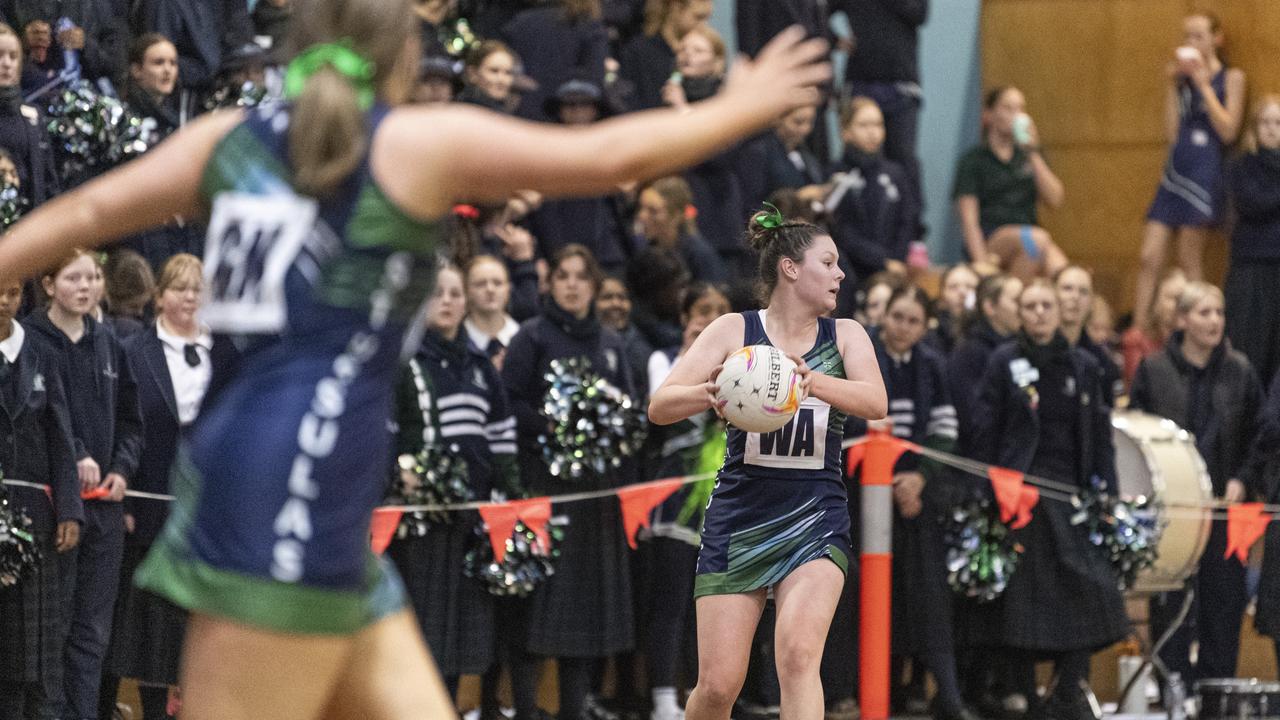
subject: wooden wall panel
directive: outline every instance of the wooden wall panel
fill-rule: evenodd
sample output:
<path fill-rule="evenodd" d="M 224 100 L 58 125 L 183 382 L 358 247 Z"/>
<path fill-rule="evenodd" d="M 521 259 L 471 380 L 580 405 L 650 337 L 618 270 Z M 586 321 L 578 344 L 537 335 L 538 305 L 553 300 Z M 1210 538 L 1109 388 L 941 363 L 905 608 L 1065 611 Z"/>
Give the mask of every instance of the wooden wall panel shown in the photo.
<path fill-rule="evenodd" d="M 1026 93 L 1029 111 L 1039 126 L 1047 157 L 1066 185 L 1068 202 L 1061 210 L 1043 212 L 1043 223 L 1073 259 L 1096 270 L 1099 289 L 1122 309 L 1130 308 L 1142 223 L 1168 149 L 1163 138 L 1161 118 L 1165 78 L 1163 68 L 1181 38 L 1181 17 L 1197 9 L 1210 9 L 1222 19 L 1227 36 L 1228 62 L 1247 71 L 1251 95 L 1265 91 L 1280 92 L 1280 3 L 1275 0 L 985 0 L 982 21 L 982 60 L 985 87 L 1013 83 Z M 1211 241 L 1206 266 L 1210 280 L 1220 281 L 1225 271 L 1226 240 L 1222 236 Z"/>

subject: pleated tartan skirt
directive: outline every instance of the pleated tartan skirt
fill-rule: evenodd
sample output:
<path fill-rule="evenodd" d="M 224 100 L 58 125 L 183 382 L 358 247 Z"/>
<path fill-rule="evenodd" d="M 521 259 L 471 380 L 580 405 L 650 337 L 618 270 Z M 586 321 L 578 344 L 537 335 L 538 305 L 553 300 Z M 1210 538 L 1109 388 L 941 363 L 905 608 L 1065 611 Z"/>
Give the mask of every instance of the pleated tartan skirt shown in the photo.
<path fill-rule="evenodd" d="M 137 587 L 132 582 L 132 576 L 149 551 L 148 546 L 130 544 L 125 547 L 120 588 L 115 607 L 112 636 L 105 666 L 115 675 L 157 685 L 177 685 L 187 617 L 185 610 L 155 594 Z"/>
<path fill-rule="evenodd" d="M 61 591 L 57 556 L 50 537 L 37 535 L 42 557 L 16 585 L 0 588 L 0 676 L 11 682 L 33 682 L 45 679 L 48 687 L 58 687 L 58 683 L 47 682 L 62 675 L 62 637 L 66 630 L 67 604 Z"/>

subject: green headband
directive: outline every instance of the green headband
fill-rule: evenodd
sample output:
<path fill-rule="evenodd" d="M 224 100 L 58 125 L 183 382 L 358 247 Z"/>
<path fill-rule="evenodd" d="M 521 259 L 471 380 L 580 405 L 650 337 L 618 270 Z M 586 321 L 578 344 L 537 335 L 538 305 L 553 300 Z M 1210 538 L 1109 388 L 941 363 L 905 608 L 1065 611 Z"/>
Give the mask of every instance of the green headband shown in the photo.
<path fill-rule="evenodd" d="M 774 229 L 781 226 L 785 223 L 785 219 L 779 209 L 771 203 L 766 202 L 762 205 L 772 210 L 756 220 L 757 224 L 766 229 Z M 761 212 L 765 212 L 762 207 Z"/>
<path fill-rule="evenodd" d="M 329 66 L 351 82 L 357 93 L 359 107 L 365 111 L 373 105 L 375 93 L 373 83 L 376 68 L 375 64 L 356 51 L 350 38 L 343 38 L 335 42 L 314 44 L 301 52 L 287 66 L 284 83 L 284 96 L 290 100 L 301 95 L 308 80 L 323 67 Z"/>

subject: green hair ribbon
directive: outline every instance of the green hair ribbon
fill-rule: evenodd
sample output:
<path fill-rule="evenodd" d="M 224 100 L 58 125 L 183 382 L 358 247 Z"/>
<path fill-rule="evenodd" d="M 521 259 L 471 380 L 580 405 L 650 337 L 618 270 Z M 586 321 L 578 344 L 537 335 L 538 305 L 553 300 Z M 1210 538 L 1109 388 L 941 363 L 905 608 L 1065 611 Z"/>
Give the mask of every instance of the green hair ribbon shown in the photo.
<path fill-rule="evenodd" d="M 290 100 L 301 95 L 308 79 L 325 66 L 331 67 L 351 82 L 356 90 L 359 107 L 367 111 L 373 104 L 375 94 L 373 80 L 377 65 L 356 51 L 350 38 L 343 38 L 335 42 L 314 44 L 299 53 L 287 66 L 284 82 L 284 96 Z"/>
<path fill-rule="evenodd" d="M 765 212 L 763 216 L 758 218 L 756 222 L 762 227 L 768 229 L 774 229 L 781 226 L 785 223 L 785 219 L 779 209 L 771 203 L 766 202 L 762 204 L 772 211 L 766 213 L 762 208 L 761 212 Z"/>

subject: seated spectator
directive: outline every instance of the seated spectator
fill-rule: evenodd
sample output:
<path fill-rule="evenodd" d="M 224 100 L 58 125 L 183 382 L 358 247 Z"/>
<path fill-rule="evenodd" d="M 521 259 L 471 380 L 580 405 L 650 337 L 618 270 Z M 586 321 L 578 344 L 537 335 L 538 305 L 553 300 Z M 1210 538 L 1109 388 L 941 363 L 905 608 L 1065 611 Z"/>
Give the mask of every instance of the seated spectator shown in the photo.
<path fill-rule="evenodd" d="M 960 322 L 975 306 L 975 292 L 981 279 L 973 267 L 963 262 L 950 267 L 941 277 L 939 295 L 934 314 L 934 322 L 927 342 L 947 355 L 953 350 L 961 334 Z"/>
<path fill-rule="evenodd" d="M 640 110 L 658 107 L 664 104 L 664 88 L 676 67 L 676 53 L 681 40 L 693 29 L 705 25 L 713 9 L 713 0 L 648 0 L 645 7 L 644 32 L 623 47 L 619 57 L 622 77 L 632 84 L 633 92 L 633 103 L 630 110 Z"/>
<path fill-rule="evenodd" d="M 466 85 L 456 99 L 461 102 L 478 105 L 500 113 L 510 113 L 519 98 L 512 93 L 518 59 L 514 52 L 504 43 L 494 40 L 486 40 L 473 47 L 466 57 L 464 75 Z"/>
<path fill-rule="evenodd" d="M 795 109 L 780 118 L 773 132 L 769 132 L 748 143 L 744 149 L 742 178 L 744 199 L 752 206 L 757 206 L 779 189 L 795 189 L 801 200 L 808 203 L 820 203 L 830 189 L 824 185 L 827 175 L 825 166 L 805 145 L 813 131 L 817 112 L 815 107 L 808 106 Z"/>
<path fill-rule="evenodd" d="M 601 19 L 600 0 L 555 0 L 555 2 L 540 3 L 520 12 L 502 29 L 501 36 L 522 61 L 524 73 L 537 83 L 535 88 L 523 94 L 516 114 L 532 120 L 555 121 L 557 117 L 546 112 L 545 101 L 567 82 L 573 79 L 586 81 L 598 88 L 603 86 L 608 45 L 607 34 Z"/>
<path fill-rule="evenodd" d="M 983 142 L 967 151 L 961 158 L 956 170 L 953 197 L 964 235 L 966 250 L 972 262 L 991 266 L 1016 275 L 1025 281 L 1035 276 L 1051 276 L 1067 264 L 1066 257 L 1053 242 L 1048 232 L 1038 225 L 1037 203 L 1042 202 L 1053 208 L 1061 206 L 1065 198 L 1064 187 L 1042 156 L 1036 127 L 1025 111 L 1025 98 L 1017 88 L 1006 86 L 991 90 L 986 97 L 983 118 Z"/>
<path fill-rule="evenodd" d="M 452 102 L 461 88 L 461 79 L 452 59 L 446 56 L 427 56 L 420 62 L 417 82 L 412 97 L 414 102 L 426 104 Z"/>
<path fill-rule="evenodd" d="M 41 90 L 48 91 L 60 76 L 61 60 L 51 49 L 53 44 L 52 31 L 49 23 L 43 20 L 31 20 L 23 29 L 23 45 L 26 53 L 21 82 L 23 96 L 29 96 Z"/>
<path fill-rule="evenodd" d="M 1227 334 L 1233 345 L 1248 357 L 1264 383 L 1270 383 L 1280 365 L 1280 249 L 1280 95 L 1270 94 L 1259 98 L 1255 103 L 1251 120 L 1245 131 L 1244 153 L 1230 169 L 1227 182 L 1236 213 L 1236 222 L 1232 231 L 1230 263 L 1225 287 L 1227 304 Z"/>
<path fill-rule="evenodd" d="M 832 235 L 840 250 L 842 267 L 849 276 L 859 279 L 883 270 L 905 276 L 907 252 L 916 235 L 917 200 L 912 194 L 905 173 L 899 164 L 884 157 L 882 152 L 885 136 L 883 116 L 876 102 L 864 96 L 853 99 L 842 115 L 842 138 L 845 143 L 845 152 L 833 181 L 834 187 L 827 199 L 827 210 L 830 214 Z M 848 307 L 852 302 L 852 294 L 842 291 L 841 306 Z"/>
<path fill-rule="evenodd" d="M 676 175 L 654 181 L 641 190 L 636 211 L 636 227 L 643 244 L 674 250 L 681 257 L 692 280 L 719 283 L 727 279 L 726 269 L 721 259 L 698 232 L 695 220 L 697 214 L 689 184 Z"/>
<path fill-rule="evenodd" d="M 182 0 L 142 0 L 145 31 L 159 33 L 169 39 L 177 49 L 181 96 L 180 107 L 187 111 L 202 106 L 204 95 L 211 92 L 226 52 L 251 41 L 253 29 L 248 14 L 248 5 L 241 0 L 215 0 L 193 3 Z"/>
<path fill-rule="evenodd" d="M 873 335 L 880 324 L 891 296 L 900 289 L 907 286 L 906 278 L 895 274 L 883 272 L 868 277 L 858 292 L 858 306 L 853 317 Z"/>
<path fill-rule="evenodd" d="M 628 260 L 633 252 L 624 217 L 624 201 L 618 192 L 608 196 L 546 200 L 528 216 L 528 227 L 538 241 L 540 257 L 551 258 L 563 247 L 572 243 L 582 244 L 591 251 L 606 274 L 619 277 L 625 273 Z M 547 99 L 544 108 L 547 116 L 567 125 L 582 125 L 591 123 L 608 112 L 600 87 L 592 82 L 583 80 L 570 80 L 559 87 L 553 96 Z"/>
<path fill-rule="evenodd" d="M 1161 350 L 1175 329 L 1177 301 L 1187 283 L 1186 275 L 1179 269 L 1175 268 L 1169 271 L 1158 287 L 1152 303 L 1146 315 L 1147 323 L 1143 325 L 1135 324 L 1121 335 L 1121 350 L 1123 357 L 1123 378 L 1127 388 L 1131 385 L 1139 364 L 1145 358 Z"/>
<path fill-rule="evenodd" d="M 20 84 L 22 69 L 22 54 L 19 38 L 9 25 L 0 24 L 0 149 L 7 151 L 15 163 L 23 195 L 33 208 L 60 192 L 61 184 L 55 167 L 54 156 L 41 112 L 36 107 L 23 104 Z"/>

